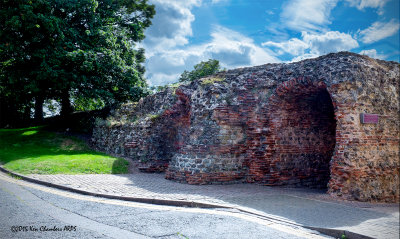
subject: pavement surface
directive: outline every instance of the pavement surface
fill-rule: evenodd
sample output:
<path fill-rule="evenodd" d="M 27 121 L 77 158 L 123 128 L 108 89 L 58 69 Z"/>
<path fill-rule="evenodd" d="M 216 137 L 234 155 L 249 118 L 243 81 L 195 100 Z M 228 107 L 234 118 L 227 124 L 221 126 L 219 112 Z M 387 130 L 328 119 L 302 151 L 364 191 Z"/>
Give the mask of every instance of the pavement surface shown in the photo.
<path fill-rule="evenodd" d="M 384 239 L 399 238 L 399 204 L 366 203 L 350 201 L 344 201 L 330 196 L 321 190 L 274 187 L 270 187 L 253 184 L 207 185 L 188 185 L 166 180 L 163 174 L 148 174 L 135 172 L 130 174 L 120 175 L 28 175 L 29 178 L 97 195 L 110 195 L 117 197 L 137 199 L 157 199 L 165 201 L 181 202 L 185 206 L 184 202 L 192 202 L 200 204 L 232 208 L 286 223 L 308 227 L 340 230 L 355 233 L 354 239 L 358 234 L 362 238 L 380 238 Z"/>
<path fill-rule="evenodd" d="M 157 205 L 102 198 L 78 194 L 47 187 L 20 180 L 14 179 L 0 172 L 0 238 L 97 238 L 136 239 L 147 238 L 170 239 L 200 239 L 204 238 L 211 239 L 227 238 L 232 239 L 251 238 L 258 239 L 302 239 L 306 238 L 319 239 L 326 239 L 333 238 L 312 230 L 274 222 L 230 209 L 211 209 L 178 207 Z"/>

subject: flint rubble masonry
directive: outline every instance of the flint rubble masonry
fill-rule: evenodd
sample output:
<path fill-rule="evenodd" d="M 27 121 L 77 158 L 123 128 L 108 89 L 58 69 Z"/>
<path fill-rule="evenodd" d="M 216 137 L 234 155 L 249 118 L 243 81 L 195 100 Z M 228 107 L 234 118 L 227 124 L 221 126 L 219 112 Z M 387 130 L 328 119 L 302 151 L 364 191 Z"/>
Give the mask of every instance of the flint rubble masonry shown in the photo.
<path fill-rule="evenodd" d="M 187 83 L 144 98 L 137 104 L 128 104 L 115 111 L 109 120 L 114 124 L 100 124 L 95 128 L 92 139 L 94 145 L 103 150 L 145 162 L 144 171 L 157 172 L 165 170 L 167 179 L 194 184 L 229 183 L 241 182 L 320 188 L 327 188 L 328 193 L 350 200 L 399 202 L 399 141 L 400 136 L 399 101 L 399 63 L 379 60 L 347 52 L 341 52 L 288 64 L 270 64 L 221 72 L 214 76 Z M 374 123 L 363 123 L 360 115 L 366 114 L 377 114 L 378 121 Z"/>

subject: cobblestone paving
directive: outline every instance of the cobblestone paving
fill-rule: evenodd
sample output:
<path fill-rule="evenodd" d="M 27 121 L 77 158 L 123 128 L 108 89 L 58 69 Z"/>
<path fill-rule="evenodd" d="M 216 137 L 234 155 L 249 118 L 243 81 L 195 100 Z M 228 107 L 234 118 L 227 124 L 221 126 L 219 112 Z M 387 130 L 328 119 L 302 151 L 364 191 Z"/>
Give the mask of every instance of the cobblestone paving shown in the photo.
<path fill-rule="evenodd" d="M 269 187 L 252 184 L 208 185 L 191 185 L 178 183 L 164 179 L 164 174 L 154 174 L 134 173 L 123 175 L 28 175 L 32 178 L 90 192 L 121 196 L 144 198 L 151 198 L 171 200 L 182 200 L 206 203 L 221 204 L 249 210 L 307 226 L 343 229 L 376 238 L 399 238 L 399 204 L 379 204 L 343 201 L 331 197 L 320 190 Z"/>

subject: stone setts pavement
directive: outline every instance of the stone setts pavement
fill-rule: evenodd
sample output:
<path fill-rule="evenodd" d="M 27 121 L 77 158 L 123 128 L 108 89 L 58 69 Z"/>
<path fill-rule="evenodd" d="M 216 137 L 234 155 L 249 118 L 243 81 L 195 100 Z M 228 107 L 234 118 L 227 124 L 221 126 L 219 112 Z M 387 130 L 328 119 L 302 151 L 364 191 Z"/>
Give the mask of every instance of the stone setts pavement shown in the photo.
<path fill-rule="evenodd" d="M 187 202 L 193 202 L 218 205 L 234 208 L 295 224 L 312 227 L 344 230 L 368 237 L 385 239 L 394 238 L 399 238 L 399 204 L 393 204 L 353 202 L 336 199 L 319 190 L 292 188 L 270 187 L 253 184 L 203 185 L 188 185 L 166 180 L 164 174 L 148 174 L 137 172 L 131 174 L 113 175 L 28 175 L 28 177 L 38 180 L 92 193 L 137 198 L 169 200 Z"/>

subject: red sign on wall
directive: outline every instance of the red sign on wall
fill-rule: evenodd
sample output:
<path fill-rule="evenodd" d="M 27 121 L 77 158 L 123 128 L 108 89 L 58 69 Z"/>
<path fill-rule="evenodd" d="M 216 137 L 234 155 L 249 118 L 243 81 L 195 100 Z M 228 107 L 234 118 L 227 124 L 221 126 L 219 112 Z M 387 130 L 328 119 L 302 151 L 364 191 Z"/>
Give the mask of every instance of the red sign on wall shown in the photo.
<path fill-rule="evenodd" d="M 377 114 L 373 114 L 361 113 L 360 115 L 361 123 L 366 124 L 378 124 L 379 120 L 379 115 Z"/>

